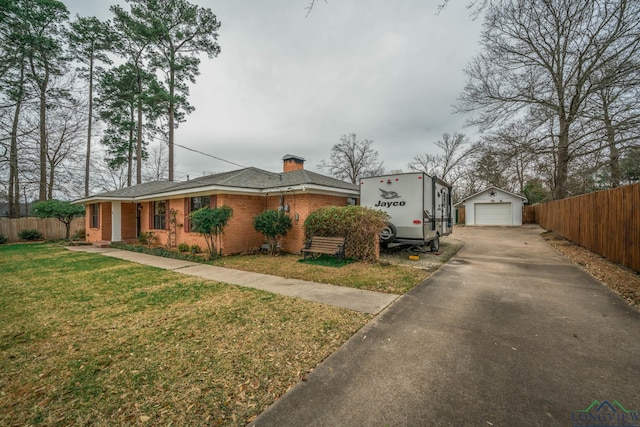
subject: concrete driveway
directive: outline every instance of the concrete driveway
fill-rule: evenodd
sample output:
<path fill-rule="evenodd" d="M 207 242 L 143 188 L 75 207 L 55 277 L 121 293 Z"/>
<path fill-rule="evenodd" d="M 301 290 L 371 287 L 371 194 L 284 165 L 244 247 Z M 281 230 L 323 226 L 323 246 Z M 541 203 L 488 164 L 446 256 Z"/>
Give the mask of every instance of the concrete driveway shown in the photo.
<path fill-rule="evenodd" d="M 355 335 L 337 351 L 252 423 L 257 426 L 431 426 L 442 425 L 465 426 L 606 426 L 639 426 L 640 396 L 640 314 L 620 298 L 546 244 L 539 236 L 540 230 L 533 228 L 468 227 L 455 229 L 455 237 L 465 240 L 465 247 L 434 275 L 399 299 Z"/>

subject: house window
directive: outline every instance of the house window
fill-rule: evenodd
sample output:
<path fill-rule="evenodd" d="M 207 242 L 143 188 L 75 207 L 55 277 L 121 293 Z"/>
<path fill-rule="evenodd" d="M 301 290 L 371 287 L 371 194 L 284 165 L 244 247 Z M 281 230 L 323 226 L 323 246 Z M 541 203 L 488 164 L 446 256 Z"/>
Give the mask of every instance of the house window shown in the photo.
<path fill-rule="evenodd" d="M 190 213 L 202 208 L 209 207 L 216 207 L 216 196 L 215 195 L 211 196 L 202 196 L 187 198 L 185 198 L 184 223 L 184 232 L 191 232 L 191 221 L 189 217 Z"/>
<path fill-rule="evenodd" d="M 166 229 L 166 223 L 167 203 L 164 199 L 163 201 L 158 201 L 152 202 L 153 213 L 152 214 L 153 224 L 153 229 L 162 230 Z"/>
<path fill-rule="evenodd" d="M 197 210 L 202 208 L 209 207 L 210 205 L 210 197 L 208 196 L 200 196 L 198 197 L 192 197 L 190 203 L 190 212 L 193 212 Z"/>
<path fill-rule="evenodd" d="M 90 228 L 99 228 L 99 210 L 100 204 L 98 203 L 92 203 L 94 204 L 90 204 L 90 210 L 89 208 L 90 216 Z"/>

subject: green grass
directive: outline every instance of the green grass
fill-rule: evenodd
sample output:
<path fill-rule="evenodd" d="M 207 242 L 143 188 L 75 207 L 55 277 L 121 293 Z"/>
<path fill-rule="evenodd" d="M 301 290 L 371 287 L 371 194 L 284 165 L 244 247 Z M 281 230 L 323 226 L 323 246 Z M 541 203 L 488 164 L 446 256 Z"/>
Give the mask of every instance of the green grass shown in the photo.
<path fill-rule="evenodd" d="M 312 257 L 304 259 L 299 259 L 297 262 L 310 265 L 317 265 L 322 266 L 339 268 L 352 263 L 356 261 L 348 258 L 338 258 L 334 256 L 325 255 L 324 254 L 314 258 Z"/>
<path fill-rule="evenodd" d="M 170 250 L 163 247 L 150 247 L 121 243 L 111 245 L 120 249 L 136 251 L 149 254 L 205 263 L 218 266 L 298 279 L 388 293 L 401 294 L 407 291 L 421 282 L 436 268 L 430 270 L 418 269 L 400 265 L 391 265 L 387 263 L 367 263 L 346 259 L 340 260 L 332 256 L 322 255 L 314 259 L 303 260 L 300 255 L 288 254 L 280 254 L 276 256 L 268 254 L 238 255 L 219 257 L 207 262 L 204 257 Z"/>
<path fill-rule="evenodd" d="M 158 425 L 244 425 L 331 353 L 367 321 L 371 316 L 263 292 L 199 279 L 94 254 L 71 252 L 51 244 L 13 244 L 0 246 L 0 425 L 94 425 L 101 426 L 141 424 Z"/>

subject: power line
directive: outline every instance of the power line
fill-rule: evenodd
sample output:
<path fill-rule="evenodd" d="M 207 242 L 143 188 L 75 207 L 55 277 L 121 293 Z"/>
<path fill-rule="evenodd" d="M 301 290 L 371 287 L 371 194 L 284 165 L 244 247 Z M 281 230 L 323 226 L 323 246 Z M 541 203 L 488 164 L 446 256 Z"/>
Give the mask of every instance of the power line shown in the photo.
<path fill-rule="evenodd" d="M 209 157 L 243 168 L 247 168 L 248 167 L 231 161 L 226 160 L 216 156 L 197 150 L 183 146 L 174 142 L 174 145 L 193 152 Z M 272 177 L 275 175 L 277 175 L 281 181 L 282 179 L 282 174 L 265 171 L 259 168 L 255 168 L 255 172 L 256 171 L 265 175 Z"/>
<path fill-rule="evenodd" d="M 209 157 L 214 158 L 214 159 L 228 163 L 242 168 L 248 167 L 231 161 L 226 160 L 216 156 L 194 149 L 178 144 L 174 142 L 174 145 L 187 150 L 190 151 Z"/>

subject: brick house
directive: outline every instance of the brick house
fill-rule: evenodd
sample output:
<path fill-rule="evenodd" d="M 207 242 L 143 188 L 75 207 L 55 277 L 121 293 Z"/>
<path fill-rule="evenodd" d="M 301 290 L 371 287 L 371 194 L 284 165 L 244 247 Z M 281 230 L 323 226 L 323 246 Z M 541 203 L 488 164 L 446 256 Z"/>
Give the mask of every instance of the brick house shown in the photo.
<path fill-rule="evenodd" d="M 166 245 L 171 238 L 173 246 L 182 243 L 207 247 L 204 238 L 197 233 L 191 231 L 188 216 L 190 212 L 205 206 L 214 208 L 226 205 L 233 209 L 233 215 L 222 236 L 221 247 L 223 255 L 240 253 L 259 248 L 264 242 L 264 236 L 253 229 L 253 218 L 262 211 L 269 209 L 281 209 L 291 217 L 293 226 L 282 242 L 282 251 L 296 253 L 302 248 L 304 237 L 304 221 L 311 212 L 326 206 L 344 206 L 358 203 L 359 186 L 303 169 L 304 158 L 287 154 L 283 159 L 283 173 L 269 172 L 253 167 L 201 177 L 184 182 L 156 181 L 94 195 L 73 202 L 86 205 L 86 240 L 92 244 L 134 240 L 143 232 L 153 232 L 158 238 L 158 244 Z"/>

